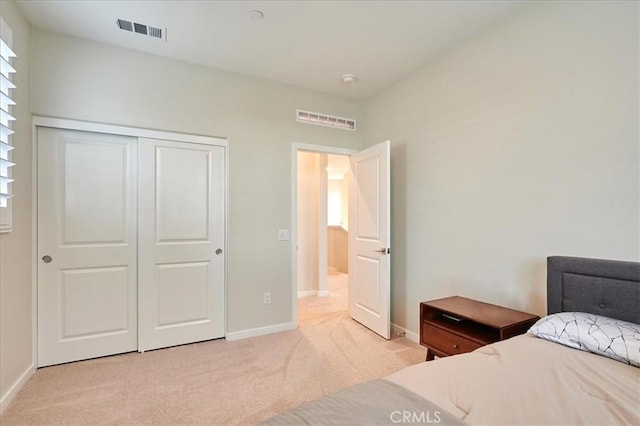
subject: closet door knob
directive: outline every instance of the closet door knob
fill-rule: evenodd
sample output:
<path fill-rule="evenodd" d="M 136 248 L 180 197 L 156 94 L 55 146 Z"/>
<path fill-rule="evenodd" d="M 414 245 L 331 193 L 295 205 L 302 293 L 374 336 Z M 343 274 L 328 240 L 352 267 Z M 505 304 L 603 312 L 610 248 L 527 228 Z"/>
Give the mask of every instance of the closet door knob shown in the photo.
<path fill-rule="evenodd" d="M 42 261 L 47 264 L 52 262 L 52 260 L 53 260 L 51 256 L 47 255 L 46 255 L 42 257 Z"/>
<path fill-rule="evenodd" d="M 215 254 L 218 255 L 222 254 L 223 252 L 223 250 L 219 248 L 215 250 Z"/>

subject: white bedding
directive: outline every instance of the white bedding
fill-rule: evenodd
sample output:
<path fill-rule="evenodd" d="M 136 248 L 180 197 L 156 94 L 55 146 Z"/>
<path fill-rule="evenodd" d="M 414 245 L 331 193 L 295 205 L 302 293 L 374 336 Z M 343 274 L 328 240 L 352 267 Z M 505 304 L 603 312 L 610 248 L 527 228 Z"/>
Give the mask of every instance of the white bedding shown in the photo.
<path fill-rule="evenodd" d="M 640 369 L 599 355 L 570 348 L 529 335 L 525 334 L 505 341 L 483 347 L 471 353 L 439 359 L 409 367 L 385 378 L 420 395 L 472 425 L 612 425 L 625 424 L 640 425 Z"/>

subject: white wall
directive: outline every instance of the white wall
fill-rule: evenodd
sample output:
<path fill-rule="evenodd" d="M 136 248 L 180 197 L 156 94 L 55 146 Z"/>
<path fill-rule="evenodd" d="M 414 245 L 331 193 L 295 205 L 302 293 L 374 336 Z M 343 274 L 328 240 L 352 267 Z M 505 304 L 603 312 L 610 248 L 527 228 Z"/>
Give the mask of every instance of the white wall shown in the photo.
<path fill-rule="evenodd" d="M 638 2 L 570 2 L 535 2 L 451 50 L 375 98 L 367 105 L 364 124 L 366 140 L 372 143 L 387 139 L 392 140 L 393 322 L 417 333 L 420 301 L 457 294 L 542 314 L 546 311 L 546 256 L 563 255 L 638 260 L 640 255 L 639 167 Z"/>
<path fill-rule="evenodd" d="M 329 173 L 327 197 L 328 211 L 328 229 L 327 233 L 328 261 L 328 267 L 343 273 L 348 273 L 348 195 L 349 197 L 348 173 L 350 166 L 349 157 L 345 156 L 333 156 L 348 164 L 344 174 L 335 175 L 332 179 L 332 173 Z M 333 172 L 330 159 L 329 163 Z"/>
<path fill-rule="evenodd" d="M 12 93 L 17 104 L 12 110 L 16 119 L 12 141 L 15 148 L 12 152 L 12 158 L 17 164 L 12 170 L 15 181 L 12 185 L 13 197 L 13 232 L 6 234 L 0 234 L 0 408 L 4 408 L 18 388 L 17 383 L 31 371 L 33 358 L 32 347 L 32 296 L 31 253 L 32 247 L 31 212 L 32 202 L 31 180 L 32 175 L 31 162 L 31 123 L 30 100 L 30 26 L 16 6 L 14 2 L 2 0 L 0 15 L 13 31 L 13 49 L 17 56 L 12 62 L 18 73 L 13 80 L 17 87 Z"/>
<path fill-rule="evenodd" d="M 328 200 L 327 198 L 328 210 L 327 214 L 328 218 L 327 223 L 331 226 L 341 226 L 343 222 L 343 200 L 342 191 L 344 179 L 333 179 L 329 178 L 327 184 L 327 192 Z"/>
<path fill-rule="evenodd" d="M 342 211 L 342 222 L 341 226 L 348 231 L 349 227 L 349 175 L 345 175 L 345 176 L 342 180 L 342 184 L 341 195 L 342 199 L 341 201 Z"/>
<path fill-rule="evenodd" d="M 341 226 L 348 230 L 348 196 L 349 189 L 348 178 L 350 174 L 351 163 L 348 155 L 329 154 L 327 157 L 328 164 L 327 168 L 328 174 L 328 224 Z"/>
<path fill-rule="evenodd" d="M 297 155 L 297 243 L 298 247 L 297 262 L 297 291 L 299 297 L 315 295 L 319 287 L 319 253 L 318 249 L 319 239 L 319 181 L 320 177 L 319 168 L 320 154 L 312 152 L 299 151 Z"/>
<path fill-rule="evenodd" d="M 349 238 L 348 233 L 342 226 L 329 226 L 327 230 L 328 265 L 328 267 L 343 273 L 348 273 L 348 242 Z"/>
<path fill-rule="evenodd" d="M 232 332 L 291 322 L 291 243 L 277 240 L 278 229 L 288 229 L 291 222 L 291 165 L 291 142 L 354 148 L 361 147 L 361 134 L 295 122 L 295 109 L 299 108 L 361 119 L 361 107 L 358 103 L 289 86 L 265 81 L 182 62 L 38 30 L 32 32 L 32 107 L 35 114 L 224 137 L 230 139 L 228 277 L 228 330 Z M 263 292 L 272 292 L 272 304 L 263 305 Z"/>

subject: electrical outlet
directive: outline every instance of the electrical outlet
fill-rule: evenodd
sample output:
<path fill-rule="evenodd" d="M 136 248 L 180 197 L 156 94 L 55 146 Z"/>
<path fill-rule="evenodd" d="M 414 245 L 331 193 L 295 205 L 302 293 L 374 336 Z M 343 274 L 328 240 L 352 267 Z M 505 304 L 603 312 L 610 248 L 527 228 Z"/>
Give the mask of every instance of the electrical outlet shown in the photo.
<path fill-rule="evenodd" d="M 264 295 L 264 304 L 270 304 L 271 302 L 271 293 L 269 292 L 265 292 Z"/>
<path fill-rule="evenodd" d="M 289 230 L 280 229 L 278 232 L 278 240 L 281 241 L 287 241 L 290 239 Z"/>

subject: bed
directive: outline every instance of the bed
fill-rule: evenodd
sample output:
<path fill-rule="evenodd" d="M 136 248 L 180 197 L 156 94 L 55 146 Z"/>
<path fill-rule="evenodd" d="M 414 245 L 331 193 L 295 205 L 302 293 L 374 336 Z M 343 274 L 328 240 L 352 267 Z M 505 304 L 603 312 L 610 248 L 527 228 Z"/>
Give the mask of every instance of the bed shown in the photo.
<path fill-rule="evenodd" d="M 606 260 L 554 256 L 547 259 L 547 315 L 532 327 L 529 333 L 483 347 L 470 353 L 435 360 L 408 367 L 387 377 L 351 387 L 315 400 L 265 421 L 266 425 L 345 424 L 536 425 L 591 424 L 595 425 L 640 424 L 640 309 L 640 263 Z"/>

